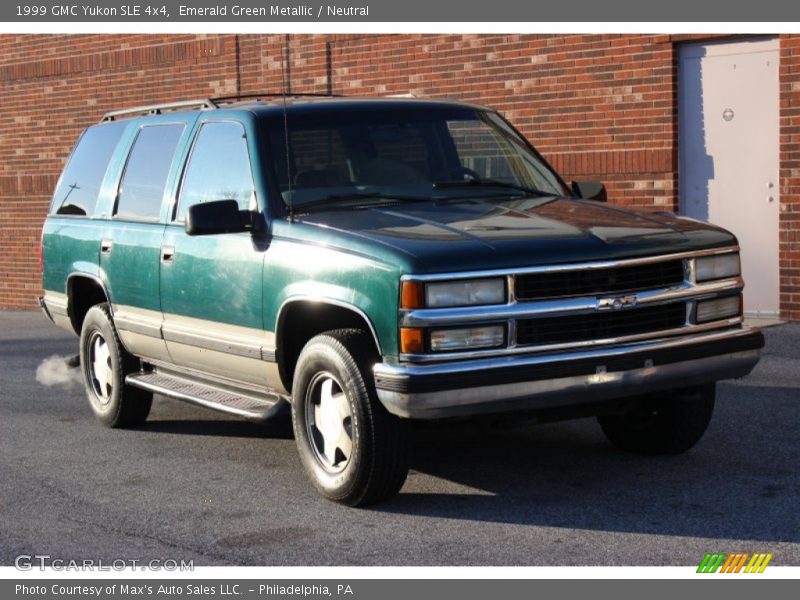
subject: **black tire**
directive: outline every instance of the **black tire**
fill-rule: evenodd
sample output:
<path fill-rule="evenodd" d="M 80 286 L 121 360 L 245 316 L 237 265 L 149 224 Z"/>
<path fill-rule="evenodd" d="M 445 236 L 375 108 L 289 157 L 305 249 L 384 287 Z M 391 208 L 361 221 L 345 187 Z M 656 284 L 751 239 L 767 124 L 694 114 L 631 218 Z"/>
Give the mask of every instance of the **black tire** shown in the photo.
<path fill-rule="evenodd" d="M 371 368 L 377 359 L 371 339 L 363 330 L 343 329 L 324 333 L 311 339 L 301 351 L 294 373 L 292 412 L 293 429 L 302 464 L 318 491 L 327 499 L 350 506 L 366 506 L 389 498 L 398 493 L 405 481 L 409 469 L 410 437 L 408 421 L 389 414 L 376 396 Z M 332 392 L 338 389 L 336 404 L 341 410 L 332 418 L 350 439 L 349 455 L 337 445 L 332 452 L 325 453 L 319 445 L 328 446 L 315 422 L 316 410 L 323 411 L 323 393 L 329 380 L 327 399 L 332 402 Z M 349 419 L 341 414 L 349 408 Z"/>
<path fill-rule="evenodd" d="M 715 404 L 715 383 L 702 386 L 673 391 L 653 399 L 643 400 L 642 404 L 623 415 L 609 415 L 597 417 L 601 428 L 612 444 L 622 450 L 643 455 L 666 455 L 683 453 L 693 447 L 701 438 L 709 425 Z"/>
<path fill-rule="evenodd" d="M 152 393 L 125 385 L 125 376 L 140 369 L 139 360 L 124 349 L 117 334 L 108 305 L 104 303 L 96 305 L 89 309 L 83 321 L 80 339 L 80 362 L 86 391 L 90 406 L 96 418 L 104 425 L 111 428 L 123 428 L 137 426 L 145 421 L 150 411 L 152 403 Z M 102 363 L 108 367 L 101 376 L 95 372 L 101 369 L 95 366 Z"/>

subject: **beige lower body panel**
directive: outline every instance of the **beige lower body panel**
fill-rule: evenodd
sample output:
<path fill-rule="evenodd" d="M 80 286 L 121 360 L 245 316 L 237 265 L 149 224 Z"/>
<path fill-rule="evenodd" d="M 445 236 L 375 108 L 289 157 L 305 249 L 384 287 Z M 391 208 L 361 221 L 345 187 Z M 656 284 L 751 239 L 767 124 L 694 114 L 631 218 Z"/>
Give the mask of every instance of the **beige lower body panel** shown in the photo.
<path fill-rule="evenodd" d="M 160 360 L 169 360 L 169 355 L 163 339 L 153 337 L 120 329 L 118 329 L 118 334 L 123 345 L 130 353 L 145 359 Z"/>
<path fill-rule="evenodd" d="M 221 376 L 238 381 L 267 387 L 281 394 L 287 393 L 280 382 L 277 363 L 269 363 L 259 359 L 245 357 L 177 342 L 168 342 L 168 348 L 170 356 L 170 362 L 179 367 L 185 367 L 213 375 Z"/>
<path fill-rule="evenodd" d="M 166 344 L 161 335 L 162 315 L 161 311 L 156 311 L 128 306 L 115 306 L 113 310 L 115 325 L 122 343 L 129 352 L 145 359 L 169 361 L 170 359 Z"/>
<path fill-rule="evenodd" d="M 282 394 L 287 393 L 281 383 L 278 367 L 274 360 L 274 333 L 207 320 L 181 316 L 127 306 L 116 306 L 114 312 L 116 325 L 123 343 L 130 352 L 146 360 L 150 359 L 250 384 L 268 387 Z"/>

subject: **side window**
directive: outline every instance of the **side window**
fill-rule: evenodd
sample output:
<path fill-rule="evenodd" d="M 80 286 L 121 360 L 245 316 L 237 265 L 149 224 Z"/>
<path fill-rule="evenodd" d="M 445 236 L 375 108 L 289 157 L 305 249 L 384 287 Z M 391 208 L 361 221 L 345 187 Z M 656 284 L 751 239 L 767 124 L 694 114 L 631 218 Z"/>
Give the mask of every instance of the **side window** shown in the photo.
<path fill-rule="evenodd" d="M 120 186 L 115 215 L 118 219 L 157 220 L 160 213 L 165 186 L 179 140 L 184 127 L 181 123 L 169 125 L 154 125 L 142 127 L 137 136 L 129 155 Z"/>
<path fill-rule="evenodd" d="M 53 197 L 51 212 L 60 215 L 70 215 L 89 216 L 93 214 L 104 177 L 114 151 L 126 126 L 125 122 L 113 122 L 108 124 L 93 126 L 84 132 L 73 151 L 65 168 Z"/>
<path fill-rule="evenodd" d="M 254 191 L 254 187 L 244 127 L 240 124 L 233 122 L 209 122 L 202 125 L 191 153 L 182 184 L 176 220 L 183 220 L 189 207 L 195 204 L 211 201 L 233 199 L 237 201 L 241 210 L 248 210 Z"/>

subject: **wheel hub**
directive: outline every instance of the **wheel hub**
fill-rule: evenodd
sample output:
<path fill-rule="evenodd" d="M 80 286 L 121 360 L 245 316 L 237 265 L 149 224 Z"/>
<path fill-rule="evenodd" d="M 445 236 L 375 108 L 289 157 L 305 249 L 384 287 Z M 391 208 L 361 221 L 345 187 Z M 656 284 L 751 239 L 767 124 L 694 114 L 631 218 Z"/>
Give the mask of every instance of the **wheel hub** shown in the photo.
<path fill-rule="evenodd" d="M 94 393 L 99 403 L 103 406 L 107 405 L 110 401 L 113 390 L 113 374 L 110 351 L 108 344 L 99 332 L 95 332 L 89 344 L 90 349 L 89 372 L 90 379 Z"/>
<path fill-rule="evenodd" d="M 334 377 L 327 373 L 321 373 L 314 378 L 309 386 L 307 402 L 307 421 L 309 437 L 317 459 L 328 471 L 337 472 L 343 470 L 349 461 L 352 451 L 352 414 L 349 401 L 342 387 Z"/>

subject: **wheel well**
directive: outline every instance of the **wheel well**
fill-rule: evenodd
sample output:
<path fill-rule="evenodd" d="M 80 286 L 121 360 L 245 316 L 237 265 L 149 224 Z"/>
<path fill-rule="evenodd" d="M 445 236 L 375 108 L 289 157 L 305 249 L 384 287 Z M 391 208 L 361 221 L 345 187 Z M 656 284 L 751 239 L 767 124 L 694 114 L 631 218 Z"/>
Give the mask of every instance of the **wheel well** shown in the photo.
<path fill-rule="evenodd" d="M 352 309 L 336 305 L 310 301 L 297 301 L 291 303 L 284 309 L 279 318 L 276 334 L 277 350 L 276 357 L 282 382 L 287 390 L 291 390 L 294 371 L 300 352 L 310 339 L 323 332 L 337 329 L 356 328 L 371 333 L 375 346 L 375 352 L 379 355 L 379 347 L 366 317 Z"/>
<path fill-rule="evenodd" d="M 83 322 L 87 312 L 93 306 L 97 304 L 108 302 L 108 299 L 104 289 L 100 283 L 91 277 L 76 276 L 69 279 L 68 287 L 68 298 L 69 314 L 73 328 L 76 334 L 80 335 Z"/>

